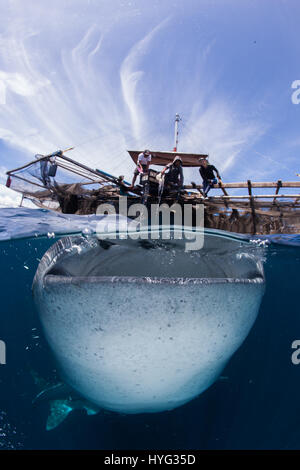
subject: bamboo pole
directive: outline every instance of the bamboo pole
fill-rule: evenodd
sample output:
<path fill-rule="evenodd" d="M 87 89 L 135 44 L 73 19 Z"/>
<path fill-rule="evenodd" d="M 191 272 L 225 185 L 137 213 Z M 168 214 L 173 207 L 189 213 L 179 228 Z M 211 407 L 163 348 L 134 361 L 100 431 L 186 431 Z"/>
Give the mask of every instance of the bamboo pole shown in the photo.
<path fill-rule="evenodd" d="M 253 235 L 257 234 L 256 233 L 256 217 L 255 210 L 254 199 L 252 193 L 252 187 L 251 180 L 248 180 L 247 183 L 248 187 L 248 191 L 250 203 L 252 217 L 253 227 Z"/>
<path fill-rule="evenodd" d="M 277 188 L 278 182 L 279 181 L 275 182 L 251 182 L 252 189 L 253 188 Z M 243 188 L 248 189 L 248 183 L 246 182 L 242 182 L 226 183 L 222 182 L 222 188 L 230 188 L 234 189 Z M 293 182 L 289 181 L 286 182 L 282 181 L 282 183 L 281 187 L 286 188 L 300 188 L 300 181 L 295 181 L 297 182 L 291 181 Z M 196 185 L 196 188 L 191 185 L 186 185 L 185 184 L 184 189 L 202 189 L 204 185 Z M 219 187 L 218 183 L 211 188 L 218 189 Z"/>
<path fill-rule="evenodd" d="M 282 182 L 283 181 L 279 180 L 278 179 L 277 184 L 275 195 L 278 195 L 279 191 L 282 186 Z M 274 206 L 276 203 L 277 202 L 275 197 L 274 196 L 273 202 Z"/>
<path fill-rule="evenodd" d="M 280 194 L 274 195 L 275 194 L 271 195 L 256 195 L 248 196 L 250 195 L 241 196 L 237 195 L 236 197 L 235 195 L 229 196 L 222 195 L 218 196 L 213 196 L 208 198 L 211 200 L 220 199 L 220 200 L 225 199 L 246 199 L 250 200 L 251 196 L 253 199 L 274 198 L 290 198 L 292 199 L 299 198 L 300 196 L 299 194 L 283 195 L 278 195 Z"/>
<path fill-rule="evenodd" d="M 47 159 L 48 157 L 45 156 L 30 162 L 22 166 L 6 172 L 7 175 L 11 175 L 13 173 L 24 169 L 40 161 Z"/>

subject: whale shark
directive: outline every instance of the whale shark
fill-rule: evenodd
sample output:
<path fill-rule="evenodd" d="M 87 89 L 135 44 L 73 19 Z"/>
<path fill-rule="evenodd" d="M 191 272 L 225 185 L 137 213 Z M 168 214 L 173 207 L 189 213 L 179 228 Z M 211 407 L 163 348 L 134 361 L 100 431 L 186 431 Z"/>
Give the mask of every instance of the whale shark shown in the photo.
<path fill-rule="evenodd" d="M 216 230 L 205 229 L 202 249 L 185 252 L 184 241 L 179 239 L 135 240 L 123 239 L 103 241 L 97 237 L 74 236 L 61 238 L 45 254 L 39 264 L 33 283 L 33 294 L 45 336 L 56 359 L 62 380 L 82 397 L 97 407 L 123 413 L 159 412 L 176 408 L 198 396 L 216 381 L 231 357 L 243 343 L 256 319 L 265 287 L 263 266 L 264 250 L 244 238 Z"/>

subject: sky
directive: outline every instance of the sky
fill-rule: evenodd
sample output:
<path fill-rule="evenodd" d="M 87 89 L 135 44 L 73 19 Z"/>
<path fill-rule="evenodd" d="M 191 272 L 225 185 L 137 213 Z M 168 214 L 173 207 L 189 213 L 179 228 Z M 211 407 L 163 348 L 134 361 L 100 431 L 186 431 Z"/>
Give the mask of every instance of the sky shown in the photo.
<path fill-rule="evenodd" d="M 0 182 L 5 183 L 5 172 L 32 160 L 35 154 L 47 154 L 59 149 L 76 147 L 67 155 L 93 168 L 100 168 L 118 176 L 122 174 L 130 181 L 134 168 L 126 149 L 172 150 L 174 143 L 174 120 L 176 112 L 181 115 L 178 151 L 208 153 L 212 164 L 218 167 L 224 181 L 267 181 L 280 179 L 295 181 L 300 170 L 300 104 L 292 97 L 300 75 L 299 59 L 300 55 L 299 28 L 300 4 L 298 0 L 54 0 L 0 0 Z M 0 186 L 0 206 L 11 206 L 19 199 L 12 191 Z M 200 180 L 196 169 L 185 171 L 185 182 Z"/>

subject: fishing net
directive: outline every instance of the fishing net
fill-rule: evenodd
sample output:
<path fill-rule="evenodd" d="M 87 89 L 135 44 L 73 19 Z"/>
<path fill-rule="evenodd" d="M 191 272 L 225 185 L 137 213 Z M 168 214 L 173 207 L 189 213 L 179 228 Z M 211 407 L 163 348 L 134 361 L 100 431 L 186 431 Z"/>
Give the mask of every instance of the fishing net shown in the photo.
<path fill-rule="evenodd" d="M 52 157 L 42 157 L 18 169 L 12 171 L 8 173 L 7 186 L 16 191 L 22 193 L 23 197 L 30 199 L 38 205 L 58 209 L 65 213 L 76 213 L 80 208 L 81 203 L 86 198 L 91 204 L 105 191 L 108 193 L 118 191 L 118 187 L 114 182 L 114 178 L 110 175 L 90 169 L 60 155 Z"/>

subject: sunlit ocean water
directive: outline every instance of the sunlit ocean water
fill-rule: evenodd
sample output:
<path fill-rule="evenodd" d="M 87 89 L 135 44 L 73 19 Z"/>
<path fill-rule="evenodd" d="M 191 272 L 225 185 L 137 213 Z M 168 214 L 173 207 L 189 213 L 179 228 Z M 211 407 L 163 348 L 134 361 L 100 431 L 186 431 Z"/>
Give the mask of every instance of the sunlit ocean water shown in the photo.
<path fill-rule="evenodd" d="M 293 365 L 291 360 L 293 340 L 300 339 L 299 276 L 300 262 L 300 235 L 282 235 L 266 237 L 269 242 L 266 252 L 265 274 L 266 278 L 266 290 L 258 317 L 247 339 L 231 359 L 217 382 L 192 402 L 172 411 L 153 414 L 126 415 L 105 411 L 93 416 L 87 416 L 84 410 L 74 410 L 61 425 L 51 431 L 46 431 L 46 422 L 49 411 L 49 402 L 33 404 L 33 400 L 40 390 L 36 377 L 44 384 L 51 385 L 59 381 L 55 362 L 43 336 L 33 302 L 31 290 L 32 280 L 39 262 L 46 250 L 58 239 L 66 234 L 95 230 L 96 216 L 78 216 L 60 215 L 46 210 L 22 209 L 0 209 L 1 310 L 0 321 L 0 339 L 6 342 L 7 364 L 0 367 L 0 449 L 235 449 L 300 449 L 300 430 L 299 426 L 300 406 L 299 396 L 300 376 L 300 366 Z"/>

